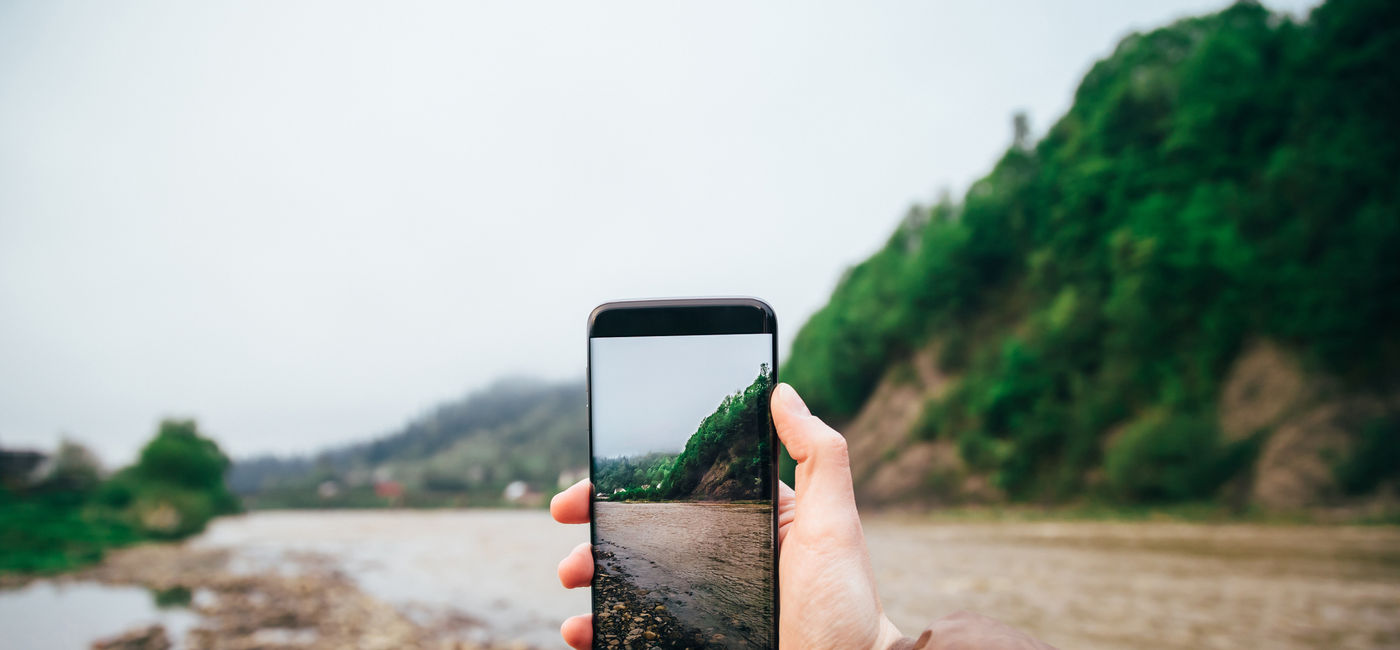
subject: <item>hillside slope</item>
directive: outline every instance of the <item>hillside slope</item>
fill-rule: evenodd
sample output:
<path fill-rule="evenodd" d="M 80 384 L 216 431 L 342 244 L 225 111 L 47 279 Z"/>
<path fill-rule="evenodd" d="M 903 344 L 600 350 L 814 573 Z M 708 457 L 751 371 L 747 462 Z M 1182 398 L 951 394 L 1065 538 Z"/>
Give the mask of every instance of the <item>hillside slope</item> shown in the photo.
<path fill-rule="evenodd" d="M 653 453 L 637 457 L 599 458 L 593 464 L 593 481 L 599 493 L 618 500 L 664 501 L 683 500 L 716 501 L 751 500 L 766 498 L 771 482 L 770 430 L 762 414 L 767 412 L 773 379 L 767 364 L 762 364 L 753 382 L 748 386 L 722 399 L 714 411 L 701 421 L 678 453 Z"/>
<path fill-rule="evenodd" d="M 258 494 L 264 505 L 290 506 L 351 505 L 370 505 L 342 495 L 328 505 L 316 493 L 317 486 L 329 480 L 347 488 L 369 489 L 374 482 L 393 481 L 427 504 L 435 503 L 431 496 L 452 497 L 452 503 L 491 503 L 499 500 L 506 485 L 523 480 L 533 492 L 553 491 L 561 474 L 577 472 L 588 466 L 583 384 L 555 384 L 518 380 L 504 381 L 432 410 L 396 431 L 372 441 L 328 450 L 312 458 L 283 459 L 265 458 L 237 461 L 231 473 L 230 485 L 242 495 Z"/>
<path fill-rule="evenodd" d="M 767 412 L 773 380 L 769 368 L 764 364 L 753 382 L 738 393 L 725 397 L 715 411 L 704 419 L 678 456 L 669 474 L 660 487 L 667 499 L 731 500 L 767 498 L 770 475 L 771 450 L 769 444 L 770 429 L 763 414 Z"/>
<path fill-rule="evenodd" d="M 883 249 L 847 272 L 829 302 L 798 332 L 783 378 L 801 390 L 814 411 L 846 426 L 863 500 L 890 503 L 996 500 L 1062 501 L 1087 495 L 1131 503 L 1211 499 L 1281 508 L 1331 503 L 1394 489 L 1400 461 L 1400 328 L 1400 121 L 1400 5 L 1382 0 L 1331 1 L 1299 23 L 1249 3 L 1128 38 L 1086 75 L 1068 112 L 1035 144 L 1022 131 L 992 172 L 970 188 L 962 202 L 913 208 Z"/>

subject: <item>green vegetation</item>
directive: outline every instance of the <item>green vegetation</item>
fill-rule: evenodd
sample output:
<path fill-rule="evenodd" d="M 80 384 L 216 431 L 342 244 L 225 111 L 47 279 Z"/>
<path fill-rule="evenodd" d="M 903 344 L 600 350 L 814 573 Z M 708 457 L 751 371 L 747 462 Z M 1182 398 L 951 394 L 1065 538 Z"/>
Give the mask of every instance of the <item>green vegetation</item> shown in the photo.
<path fill-rule="evenodd" d="M 1227 480 L 1243 469 L 1254 456 L 1254 440 L 1225 443 L 1217 431 L 1213 414 L 1176 414 L 1153 411 L 1130 424 L 1106 452 L 1103 463 L 1109 486 L 1114 493 L 1132 501 L 1146 503 L 1208 499 Z"/>
<path fill-rule="evenodd" d="M 1336 465 L 1335 470 L 1339 485 L 1349 494 L 1362 494 L 1372 491 L 1383 481 L 1400 477 L 1400 416 L 1393 416 L 1372 420 L 1362 428 L 1360 442 L 1349 457 Z"/>
<path fill-rule="evenodd" d="M 725 396 L 714 412 L 704 418 L 679 454 L 650 454 L 644 457 L 599 459 L 594 466 L 593 478 L 597 492 L 618 500 L 754 500 L 768 498 L 771 466 L 770 427 L 766 416 L 773 382 L 769 366 L 762 364 L 758 375 L 750 385 L 734 394 Z"/>
<path fill-rule="evenodd" d="M 200 435 L 193 421 L 163 421 L 155 438 L 144 447 L 137 463 L 102 481 L 96 459 L 82 447 L 65 441 L 54 455 L 52 468 L 44 479 L 35 485 L 0 488 L 0 572 L 56 573 L 102 559 L 103 550 L 149 539 L 175 539 L 201 531 L 212 517 L 238 511 L 237 503 L 223 483 L 229 462 L 214 443 Z"/>
<path fill-rule="evenodd" d="M 622 457 L 599 459 L 593 465 L 592 479 L 597 492 L 618 500 L 658 500 L 662 498 L 660 487 L 670 473 L 675 464 L 678 454 L 653 453 L 638 457 Z"/>
<path fill-rule="evenodd" d="M 1310 367 L 1364 388 L 1393 386 L 1400 357 L 1400 263 L 1400 120 L 1400 5 L 1386 0 L 1332 0 L 1299 23 L 1249 2 L 1126 39 L 1086 75 L 1067 114 L 1036 144 L 1029 141 L 1020 117 L 1015 141 L 988 176 L 974 184 L 961 201 L 913 208 L 883 248 L 845 274 L 828 303 L 797 334 L 785 373 L 815 411 L 837 420 L 853 417 L 886 371 L 934 340 L 945 342 L 941 360 L 962 374 L 955 391 L 928 407 L 918 435 L 955 441 L 964 459 L 1015 500 L 1059 501 L 1094 489 L 1123 504 L 1208 498 L 1250 463 L 1255 442 L 1226 443 L 1214 421 L 1221 378 L 1248 338 L 1269 337 L 1298 351 Z M 1380 451 L 1338 466 L 1348 489 L 1371 489 L 1383 468 L 1395 468 L 1396 428 L 1377 425 L 1366 442 Z M 1121 428 L 1121 437 L 1106 445 L 1109 432 Z"/>

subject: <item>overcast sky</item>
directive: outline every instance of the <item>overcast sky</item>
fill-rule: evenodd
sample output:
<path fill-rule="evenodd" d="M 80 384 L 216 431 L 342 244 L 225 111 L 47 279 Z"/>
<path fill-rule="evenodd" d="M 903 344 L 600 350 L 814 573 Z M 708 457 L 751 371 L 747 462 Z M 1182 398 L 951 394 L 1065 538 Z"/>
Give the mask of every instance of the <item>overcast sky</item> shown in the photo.
<path fill-rule="evenodd" d="M 50 447 L 64 434 L 90 444 L 111 464 L 129 460 L 163 415 L 193 416 L 233 454 L 306 451 L 387 432 L 423 409 L 508 374 L 577 379 L 584 368 L 584 319 L 594 304 L 618 297 L 755 294 L 776 307 L 785 341 L 824 300 L 844 268 L 880 246 L 910 202 L 931 200 L 942 187 L 961 193 L 1009 144 L 1012 111 L 1026 109 L 1038 134 L 1066 109 L 1081 75 L 1126 33 L 1225 6 L 1221 1 L 1026 0 L 943 2 L 575 2 L 61 2 L 0 2 L 0 445 Z"/>
<path fill-rule="evenodd" d="M 771 334 L 592 338 L 592 382 L 593 454 L 598 457 L 634 456 L 654 452 L 678 453 L 703 419 L 714 411 L 724 397 L 746 388 L 757 378 L 761 364 L 771 364 Z"/>

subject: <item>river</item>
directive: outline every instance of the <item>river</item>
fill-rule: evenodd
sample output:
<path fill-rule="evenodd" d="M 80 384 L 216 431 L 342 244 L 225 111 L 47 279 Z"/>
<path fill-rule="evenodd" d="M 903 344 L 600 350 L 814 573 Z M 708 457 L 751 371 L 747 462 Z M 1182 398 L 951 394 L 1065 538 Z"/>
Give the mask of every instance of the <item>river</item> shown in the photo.
<path fill-rule="evenodd" d="M 960 609 L 975 610 L 1024 628 L 1063 648 L 1400 648 L 1400 528 L 1175 523 L 974 523 L 935 521 L 924 518 L 873 517 L 864 525 L 886 611 L 900 628 L 912 634 L 935 617 Z M 250 572 L 272 567 L 291 572 L 309 563 L 327 563 L 369 593 L 421 621 L 451 618 L 480 622 L 462 632 L 475 638 L 516 639 L 538 647 L 560 647 L 556 631 L 562 618 L 589 609 L 588 590 L 563 591 L 554 572 L 559 558 L 588 537 L 585 526 L 559 526 L 542 511 L 450 511 L 266 512 L 222 519 L 184 549 L 231 548 L 235 565 Z M 74 641 L 112 634 L 145 622 L 163 621 L 178 629 L 190 625 L 182 612 L 158 609 L 144 591 L 68 580 L 46 580 L 0 594 L 0 645 L 35 649 L 83 647 Z"/>
<path fill-rule="evenodd" d="M 616 503 L 600 502 L 595 505 L 600 550 L 608 553 L 602 561 L 606 571 L 626 574 L 631 587 L 647 591 L 648 604 L 664 604 L 683 626 L 702 633 L 704 639 L 718 638 L 714 645 L 727 647 L 766 646 L 772 627 L 772 566 L 768 562 L 772 533 L 772 511 L 771 506 L 739 504 L 677 503 Z"/>

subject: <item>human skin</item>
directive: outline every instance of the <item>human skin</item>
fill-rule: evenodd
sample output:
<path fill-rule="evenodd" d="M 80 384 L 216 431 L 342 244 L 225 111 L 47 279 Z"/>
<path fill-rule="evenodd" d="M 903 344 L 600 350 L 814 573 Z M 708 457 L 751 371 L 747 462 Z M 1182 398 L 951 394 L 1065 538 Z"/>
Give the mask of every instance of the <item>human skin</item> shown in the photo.
<path fill-rule="evenodd" d="M 855 501 L 846 442 L 840 434 L 811 414 L 794 389 L 782 383 L 773 392 L 771 407 L 777 434 L 796 462 L 796 490 L 780 483 L 778 506 L 780 555 L 779 564 L 780 609 L 779 634 L 781 648 L 889 648 L 904 638 L 882 609 Z M 963 648 L 1049 648 L 1025 634 L 996 621 L 975 614 L 958 613 L 937 620 L 918 640 L 920 650 Z M 584 480 L 553 497 L 550 510 L 557 522 L 569 524 L 588 524 L 591 483 Z M 557 573 L 564 588 L 589 587 L 595 565 L 589 543 L 581 544 L 560 562 Z M 564 641 L 577 650 L 592 647 L 592 615 L 580 615 L 567 619 L 560 628 Z M 901 645 L 914 648 L 907 640 Z"/>

